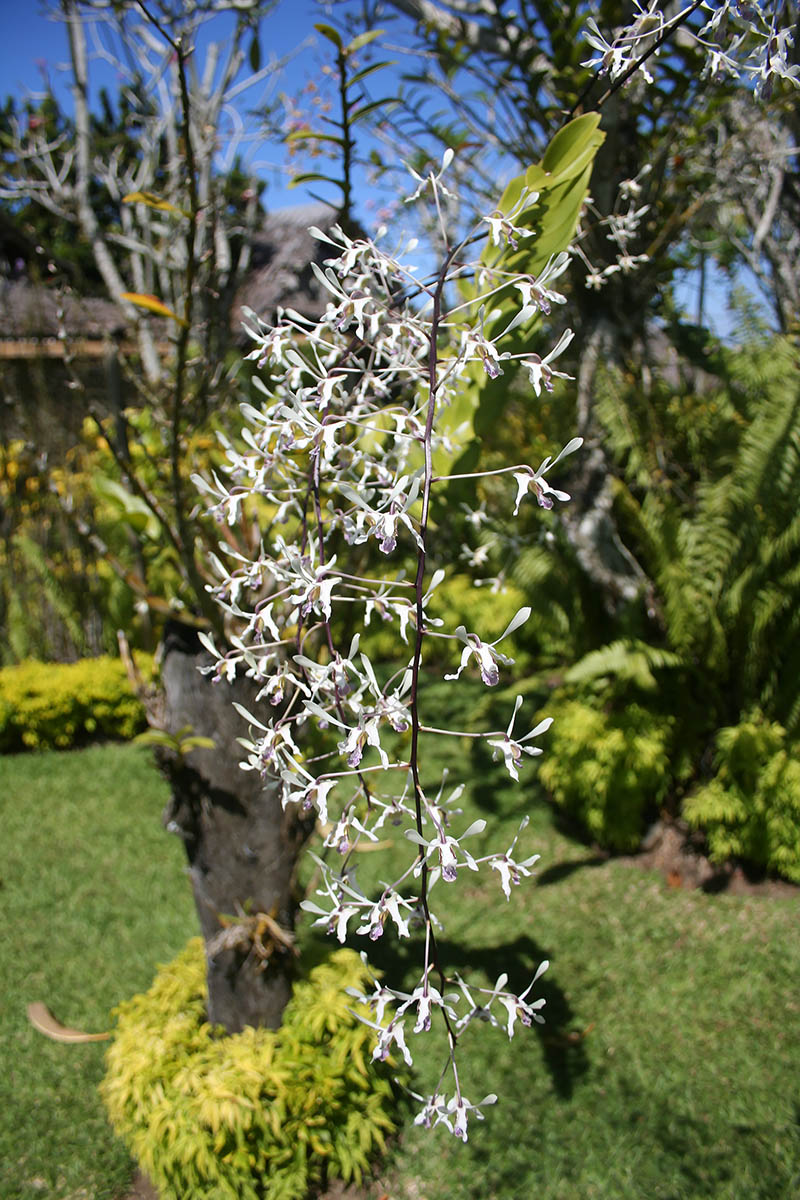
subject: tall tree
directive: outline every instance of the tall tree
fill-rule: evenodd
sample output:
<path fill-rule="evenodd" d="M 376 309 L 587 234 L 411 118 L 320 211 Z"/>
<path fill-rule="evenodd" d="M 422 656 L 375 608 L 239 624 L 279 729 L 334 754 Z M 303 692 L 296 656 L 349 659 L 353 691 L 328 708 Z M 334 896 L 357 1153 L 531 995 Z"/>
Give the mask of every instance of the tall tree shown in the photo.
<path fill-rule="evenodd" d="M 209 556 L 220 540 L 220 526 L 199 513 L 190 479 L 190 439 L 212 406 L 222 426 L 237 394 L 231 355 L 230 309 L 236 285 L 248 267 L 252 234 L 262 215 L 259 200 L 262 185 L 245 175 L 237 158 L 246 132 L 233 116 L 244 97 L 261 100 L 260 89 L 280 64 L 259 65 L 259 23 L 274 5 L 262 2 L 115 4 L 63 0 L 61 11 L 69 36 L 74 115 L 66 119 L 48 98 L 33 119 L 6 113 L 6 151 L 1 193 L 11 206 L 40 207 L 56 228 L 70 227 L 90 251 L 96 273 L 137 332 L 136 353 L 122 361 L 160 450 L 132 454 L 130 428 L 122 416 L 108 441 L 133 509 L 149 515 L 182 571 L 185 624 L 168 629 L 162 695 L 150 704 L 161 759 L 174 793 L 165 820 L 184 840 L 200 920 L 209 950 L 209 1018 L 235 1031 L 245 1024 L 277 1025 L 290 990 L 293 867 L 304 832 L 303 822 L 284 818 L 275 788 L 240 772 L 230 688 L 217 688 L 197 671 L 203 659 L 195 634 L 198 624 L 226 636 L 222 612 L 209 598 Z M 90 44 L 124 79 L 117 108 L 102 93 L 100 114 L 90 111 Z M 221 531 L 241 551 L 260 535 L 253 521 Z M 245 678 L 233 684 L 233 696 L 251 706 L 256 689 Z M 224 13 L 227 25 L 201 50 Z M 190 734 L 214 743 L 213 751 L 187 738 Z"/>
<path fill-rule="evenodd" d="M 455 145 L 464 162 L 463 176 L 479 197 L 505 161 L 531 162 L 568 114 L 599 106 L 605 139 L 595 162 L 591 191 L 570 267 L 571 322 L 576 335 L 566 359 L 577 376 L 576 405 L 577 430 L 589 443 L 570 483 L 576 502 L 564 517 L 578 561 L 612 612 L 646 591 L 647 578 L 613 522 L 611 473 L 593 408 L 595 371 L 600 363 L 614 362 L 641 376 L 652 367 L 650 326 L 655 314 L 671 307 L 675 272 L 704 264 L 709 229 L 727 260 L 745 261 L 771 290 L 782 327 L 787 328 L 796 299 L 796 135 L 792 128 L 798 72 L 790 32 L 797 19 L 797 6 L 769 6 L 755 17 L 760 31 L 754 34 L 731 6 L 722 3 L 709 12 L 694 4 L 662 15 L 657 6 L 637 14 L 619 0 L 588 6 L 580 0 L 540 0 L 513 6 L 476 0 L 376 0 L 357 9 L 359 20 L 383 26 L 411 52 L 405 89 L 385 131 L 393 150 L 423 161 L 437 144 Z M 497 406 L 508 393 L 508 378 L 485 390 L 486 428 L 496 425 Z M 742 39 L 735 62 L 723 26 L 739 22 Z M 588 68 L 593 53 L 603 72 L 599 77 Z M 751 94 L 754 85 L 761 98 L 760 116 Z M 646 82 L 650 67 L 657 79 L 654 87 Z"/>

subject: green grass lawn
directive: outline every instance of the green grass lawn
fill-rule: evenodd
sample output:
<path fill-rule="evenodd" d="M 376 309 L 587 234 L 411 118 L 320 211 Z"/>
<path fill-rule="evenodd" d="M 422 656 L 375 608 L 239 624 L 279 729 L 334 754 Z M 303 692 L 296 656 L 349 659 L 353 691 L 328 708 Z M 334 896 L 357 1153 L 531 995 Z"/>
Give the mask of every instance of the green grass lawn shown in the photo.
<path fill-rule="evenodd" d="M 98 1200 L 123 1193 L 134 1169 L 124 1148 L 112 1135 L 96 1090 L 103 1073 L 104 1043 L 65 1045 L 48 1040 L 27 1024 L 26 1005 L 43 1000 L 62 1023 L 91 1031 L 108 1029 L 110 1008 L 150 984 L 156 962 L 169 960 L 198 929 L 181 844 L 162 829 L 160 815 L 168 794 L 146 751 L 128 746 L 111 745 L 74 752 L 0 757 L 0 909 L 3 931 L 0 946 L 0 1196 L 4 1200 L 35 1197 Z"/>
<path fill-rule="evenodd" d="M 540 958 L 551 959 L 539 993 L 547 997 L 546 1026 L 519 1031 L 510 1044 L 503 1030 L 470 1029 L 463 1053 L 469 1067 L 464 1090 L 473 1101 L 494 1090 L 501 1100 L 463 1147 L 446 1133 L 409 1130 L 400 1152 L 396 1177 L 408 1196 L 440 1200 L 597 1197 L 620 1198 L 795 1198 L 800 1196 L 800 910 L 799 903 L 671 891 L 659 877 L 615 863 L 572 869 L 576 848 L 546 836 L 539 839 L 554 878 L 513 899 L 505 913 L 454 911 L 447 922 L 445 952 L 462 971 L 476 965 L 492 981 L 503 968 L 523 987 Z M 418 1165 L 422 1155 L 427 1166 L 421 1179 Z"/>
<path fill-rule="evenodd" d="M 535 764 L 528 764 L 522 790 L 514 789 L 489 759 L 456 740 L 431 746 L 431 779 L 442 765 L 468 770 L 472 783 L 463 820 L 487 817 L 486 846 L 507 846 L 524 810 L 532 814 L 525 844 L 542 855 L 537 883 L 516 889 L 507 905 L 496 877 L 437 887 L 446 925 L 441 944 L 450 967 L 490 982 L 504 969 L 520 990 L 543 957 L 552 962 L 541 982 L 548 1024 L 507 1039 L 502 1029 L 472 1028 L 464 1039 L 464 1090 L 473 1101 L 494 1090 L 501 1102 L 471 1127 L 467 1146 L 443 1132 L 408 1128 L 380 1173 L 393 1200 L 554 1200 L 723 1197 L 733 1200 L 793 1200 L 800 1195 L 800 901 L 671 890 L 661 876 L 595 857 L 588 848 L 559 832 L 535 789 Z M 25 1004 L 41 998 L 64 1023 L 91 1029 L 108 1027 L 108 1009 L 149 983 L 155 963 L 171 957 L 196 928 L 180 844 L 160 829 L 164 789 L 144 751 L 110 745 L 81 752 L 2 759 L 2 911 L 7 935 L 0 950 L 4 1071 L 0 1072 L 0 1197 L 101 1198 L 123 1191 L 131 1165 L 107 1126 L 95 1090 L 102 1073 L 103 1045 L 62 1046 L 47 1040 L 26 1025 Z M 410 981 L 416 948 L 399 947 L 387 939 L 369 948 L 394 980 Z M 439 1057 L 419 1055 L 419 1090 L 433 1086 Z M 390 869 L 364 854 L 361 882 Z"/>
<path fill-rule="evenodd" d="M 518 789 L 474 742 L 436 739 L 422 749 L 432 785 L 445 765 L 454 783 L 467 768 L 473 784 L 464 799 L 461 829 L 481 815 L 489 822 L 485 834 L 468 843 L 473 854 L 508 846 L 525 811 L 532 816 L 519 857 L 541 853 L 537 882 L 514 889 L 507 904 L 495 873 L 436 886 L 434 906 L 445 919 L 442 954 L 449 967 L 489 985 L 505 970 L 513 987 L 523 990 L 541 959 L 552 963 L 537 987 L 547 1000 L 545 1026 L 518 1029 L 510 1043 L 504 1031 L 473 1024 L 464 1037 L 463 1091 L 473 1102 L 494 1091 L 501 1101 L 472 1126 L 467 1146 L 445 1131 L 407 1128 L 392 1165 L 383 1175 L 393 1200 L 585 1200 L 728 1198 L 732 1200 L 796 1200 L 800 1195 L 800 898 L 714 895 L 671 888 L 660 874 L 603 858 L 557 830 L 551 810 L 536 793 L 536 764 L 528 762 Z M 460 727 L 506 725 L 498 714 L 512 706 L 514 697 L 470 697 L 466 691 Z M 420 1091 L 436 1087 L 442 1054 L 418 1059 Z M 396 978 L 397 948 L 379 943 L 369 953 Z M 417 948 L 402 956 L 406 989 L 414 985 Z M 440 684 L 423 691 L 423 706 L 441 704 Z M 377 855 L 365 855 L 361 884 L 368 882 Z"/>

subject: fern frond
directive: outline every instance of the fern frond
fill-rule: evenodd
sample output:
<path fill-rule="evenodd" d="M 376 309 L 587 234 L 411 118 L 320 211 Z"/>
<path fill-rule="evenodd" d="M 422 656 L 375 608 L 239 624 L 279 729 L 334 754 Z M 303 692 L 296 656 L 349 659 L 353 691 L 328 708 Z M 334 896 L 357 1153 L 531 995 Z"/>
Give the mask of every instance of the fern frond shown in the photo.
<path fill-rule="evenodd" d="M 658 686 L 654 671 L 685 666 L 685 661 L 679 654 L 658 648 L 636 639 L 621 639 L 613 642 L 586 655 L 565 674 L 565 682 L 571 684 L 582 683 L 609 675 L 628 681 L 645 690 L 653 690 Z"/>

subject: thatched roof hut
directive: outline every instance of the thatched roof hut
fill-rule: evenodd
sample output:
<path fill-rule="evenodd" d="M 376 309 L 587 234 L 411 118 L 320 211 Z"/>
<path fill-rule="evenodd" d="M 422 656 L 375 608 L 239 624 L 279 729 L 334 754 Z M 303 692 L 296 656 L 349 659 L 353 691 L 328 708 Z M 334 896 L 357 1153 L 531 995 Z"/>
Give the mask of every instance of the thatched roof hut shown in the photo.
<path fill-rule="evenodd" d="M 310 235 L 308 229 L 312 225 L 326 231 L 335 223 L 337 212 L 330 206 L 319 202 L 275 211 L 267 215 L 260 231 L 255 235 L 251 244 L 251 268 L 237 292 L 232 307 L 231 322 L 237 341 L 242 321 L 241 306 L 249 307 L 265 320 L 271 319 L 279 306 L 294 308 L 306 316 L 315 318 L 325 311 L 328 295 L 315 277 L 310 265 L 313 260 L 319 264 L 330 255 L 331 248 Z"/>
<path fill-rule="evenodd" d="M 108 299 L 80 297 L 53 284 L 37 284 L 26 278 L 0 278 L 0 441 L 19 437 L 36 442 L 73 444 L 89 406 L 107 412 L 117 342 L 133 345 L 133 334 L 120 307 Z M 328 297 L 311 270 L 311 261 L 323 262 L 331 248 L 308 235 L 309 225 L 329 229 L 336 219 L 336 210 L 320 202 L 268 213 L 252 242 L 249 272 L 236 291 L 230 311 L 230 332 L 242 347 L 248 341 L 242 329 L 242 305 L 251 308 L 267 321 L 273 318 L 279 306 L 292 307 L 312 318 L 323 312 Z M 160 318 L 151 318 L 156 338 L 166 346 L 168 324 Z"/>
<path fill-rule="evenodd" d="M 327 229 L 335 222 L 336 210 L 326 204 L 316 203 L 266 213 L 261 229 L 253 237 L 250 254 L 250 270 L 236 292 L 231 312 L 231 330 L 239 341 L 243 304 L 269 320 L 280 306 L 294 308 L 312 318 L 324 311 L 327 296 L 311 270 L 311 261 L 323 262 L 329 248 L 308 234 L 309 225 Z M 105 341 L 128 333 L 125 316 L 116 304 L 104 298 L 85 298 L 25 279 L 0 279 L 0 358 L 62 357 L 65 339 L 70 345 L 70 353 L 82 356 L 101 357 Z"/>
<path fill-rule="evenodd" d="M 107 299 L 81 297 L 23 279 L 0 280 L 0 338 L 3 344 L 2 357 L 29 357 L 32 352 L 47 355 L 46 343 L 62 341 L 65 337 L 83 342 L 103 341 L 105 337 L 121 335 L 125 330 L 125 319 L 118 306 Z M 25 343 L 32 343 L 31 351 L 25 351 Z"/>

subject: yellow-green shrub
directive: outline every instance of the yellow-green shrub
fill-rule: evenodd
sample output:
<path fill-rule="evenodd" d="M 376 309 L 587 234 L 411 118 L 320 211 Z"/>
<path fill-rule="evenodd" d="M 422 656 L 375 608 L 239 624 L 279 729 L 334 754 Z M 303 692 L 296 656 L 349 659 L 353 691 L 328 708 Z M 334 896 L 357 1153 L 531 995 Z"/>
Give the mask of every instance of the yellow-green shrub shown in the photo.
<path fill-rule="evenodd" d="M 309 1189 L 327 1176 L 358 1180 L 396 1125 L 390 1080 L 370 1062 L 375 1033 L 349 1011 L 359 1008 L 343 989 L 367 987 L 365 968 L 354 951 L 338 950 L 296 985 L 279 1031 L 249 1028 L 228 1037 L 207 1024 L 203 943 L 197 937 L 172 964 L 161 968 L 151 989 L 116 1008 L 118 1023 L 107 1057 L 107 1074 L 100 1090 L 115 1129 L 159 1189 L 162 1200 L 305 1200 Z"/>
<path fill-rule="evenodd" d="M 708 839 L 711 857 L 718 862 L 735 856 L 777 872 L 800 885 L 800 768 L 796 745 L 790 743 L 782 726 L 767 721 L 760 716 L 735 726 L 721 729 L 717 735 L 715 759 L 716 777 L 684 801 L 683 813 L 689 823 L 704 830 Z"/>
<path fill-rule="evenodd" d="M 17 665 L 0 669 L 0 752 L 13 752 L 28 749 L 64 749 L 96 739 L 129 739 L 145 726 L 144 709 L 132 692 L 122 661 L 104 656 L 68 664 L 47 664 L 31 660 Z M 145 676 L 152 674 L 152 656 L 137 655 L 137 663 Z"/>
<path fill-rule="evenodd" d="M 672 776 L 670 758 L 671 722 L 632 702 L 617 710 L 606 710 L 577 699 L 560 699 L 556 696 L 540 715 L 551 715 L 555 720 L 548 735 L 547 750 L 539 768 L 539 777 L 557 805 L 579 820 L 596 841 L 614 850 L 632 850 L 638 845 L 649 816 L 656 812 L 668 789 Z"/>

